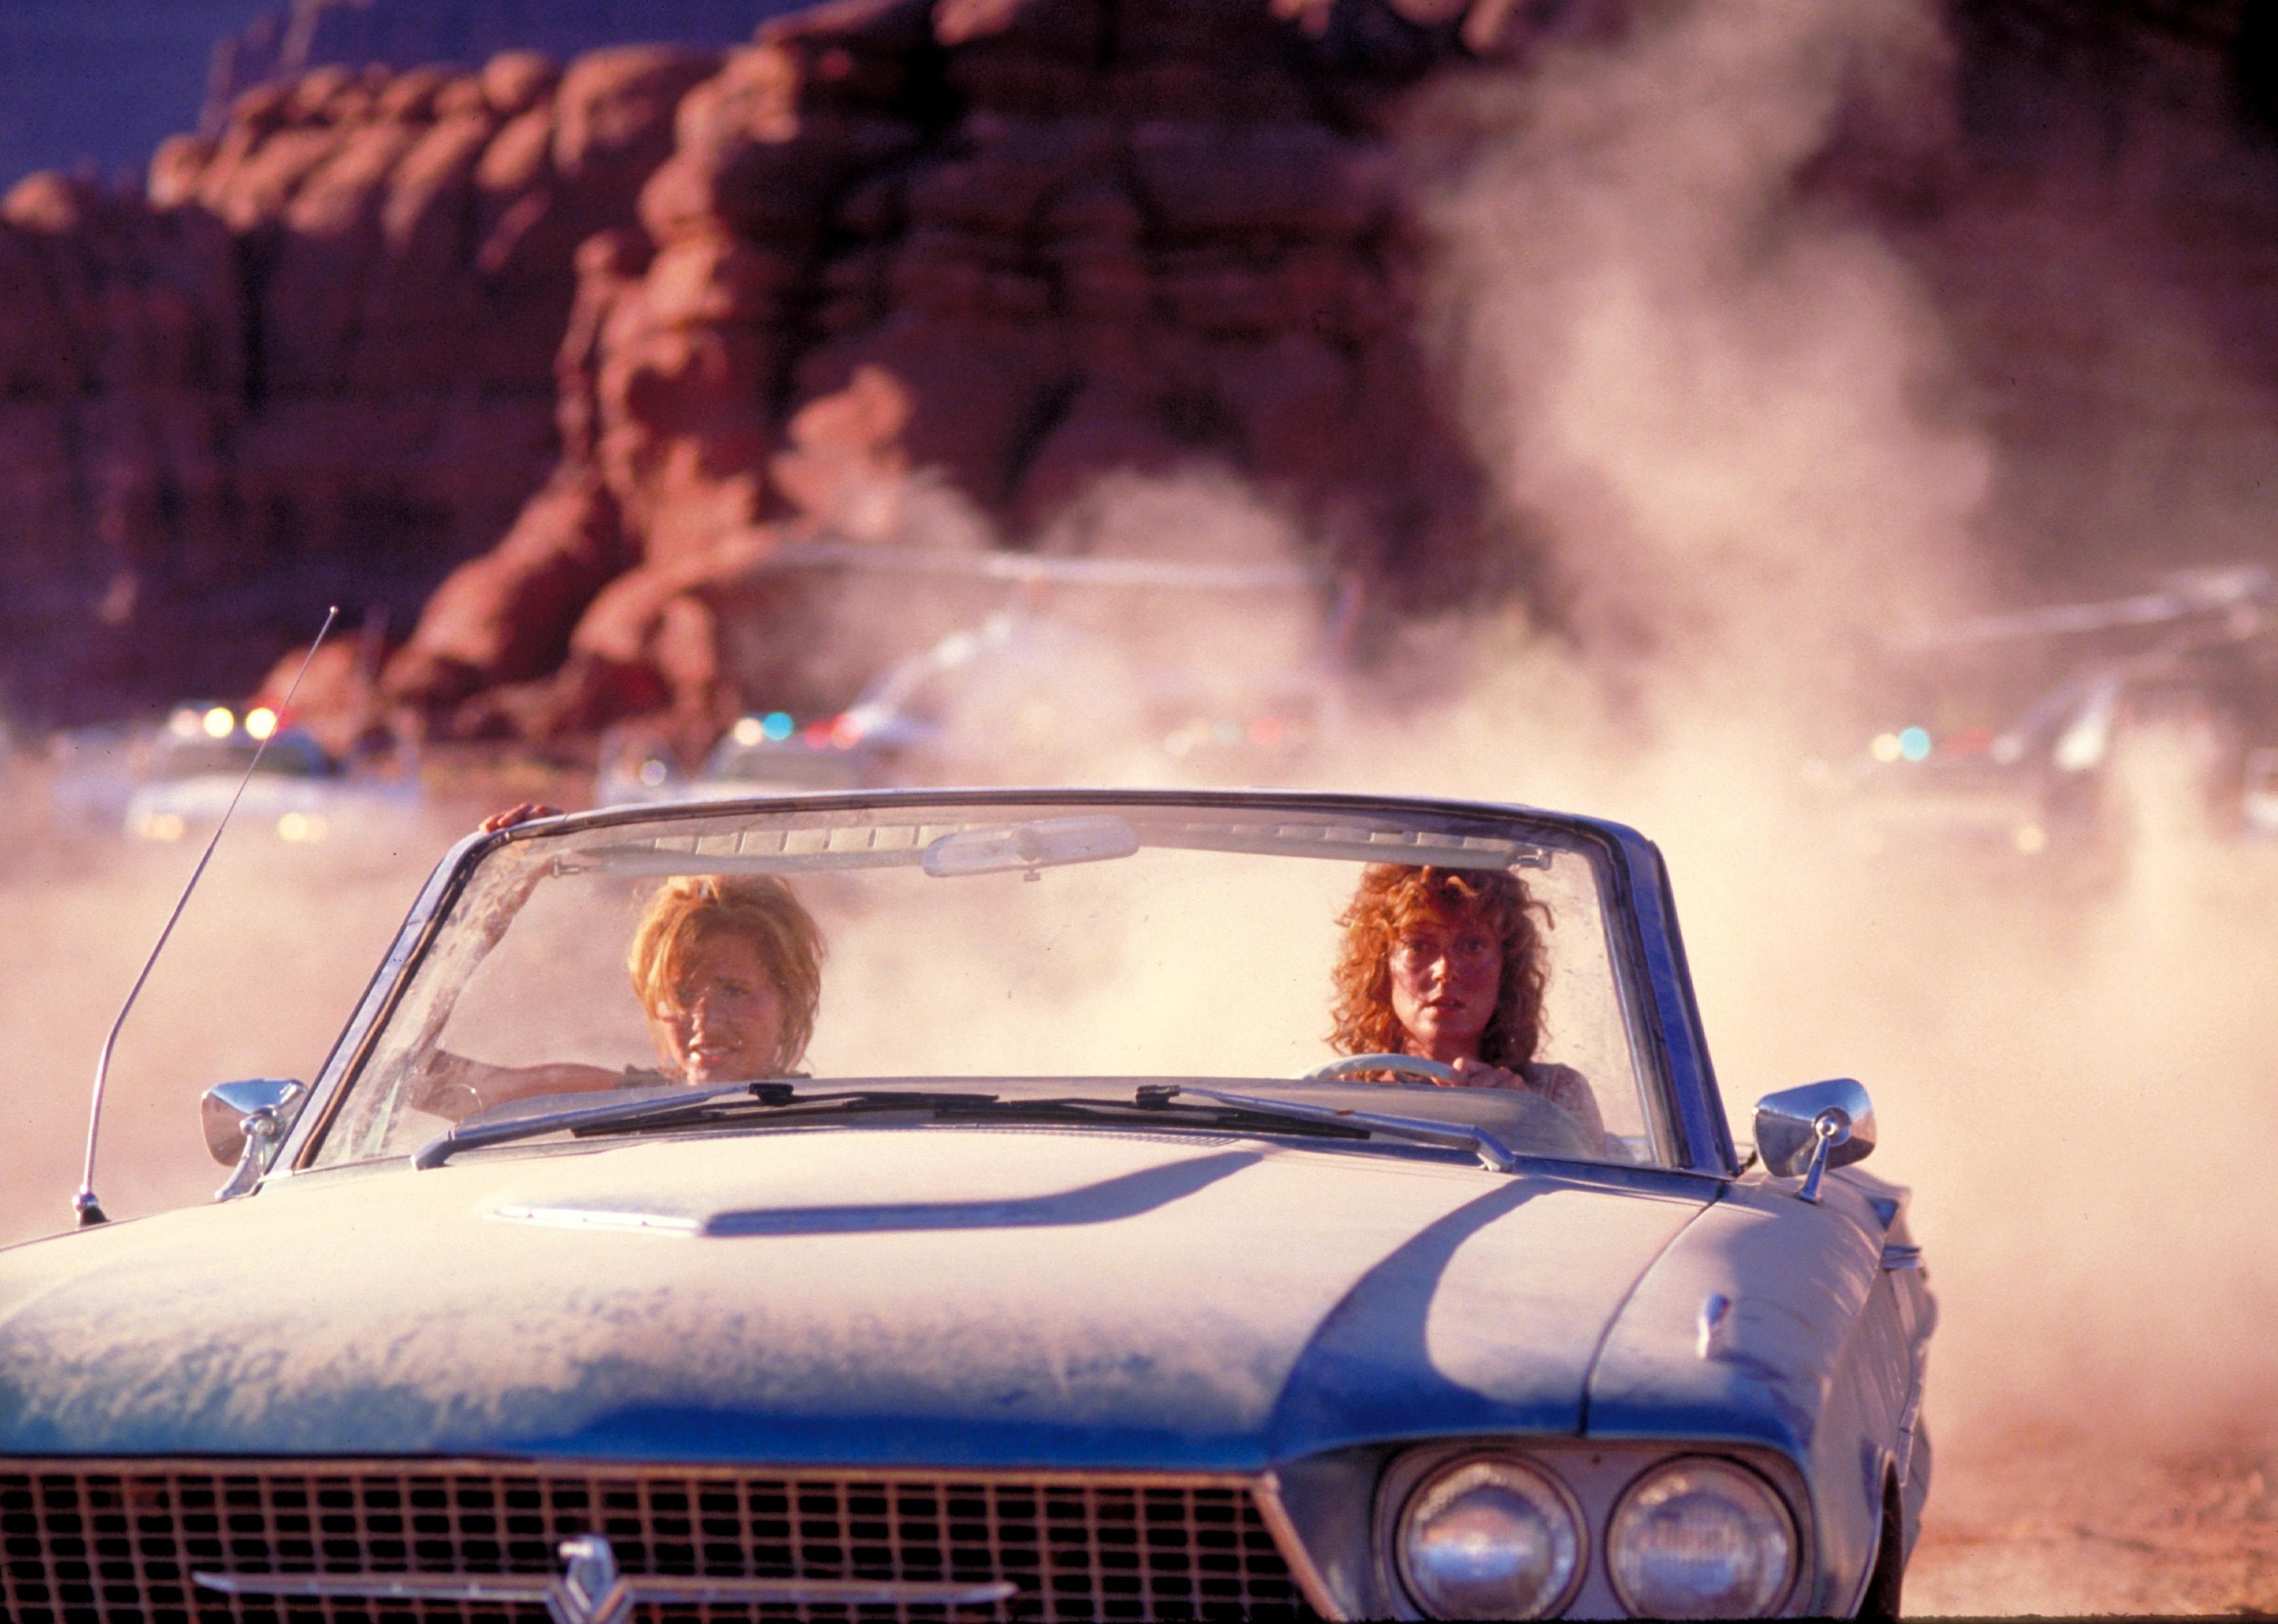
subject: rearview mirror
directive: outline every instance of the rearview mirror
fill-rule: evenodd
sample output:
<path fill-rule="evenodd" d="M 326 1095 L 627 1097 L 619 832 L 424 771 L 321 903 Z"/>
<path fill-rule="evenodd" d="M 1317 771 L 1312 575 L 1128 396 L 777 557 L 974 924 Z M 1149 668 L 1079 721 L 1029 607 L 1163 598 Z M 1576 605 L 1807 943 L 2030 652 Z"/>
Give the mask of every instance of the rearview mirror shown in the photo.
<path fill-rule="evenodd" d="M 1140 844 L 1136 830 L 1126 820 L 1111 815 L 1047 819 L 1003 827 L 965 830 L 935 838 L 924 850 L 921 864 L 927 875 L 937 878 L 1019 871 L 1034 879 L 1043 867 L 1119 859 L 1136 854 Z"/>
<path fill-rule="evenodd" d="M 1802 1177 L 1806 1182 L 1798 1193 L 1806 1201 L 1817 1201 L 1821 1178 L 1826 1169 L 1851 1164 L 1865 1158 L 1875 1147 L 1876 1128 L 1871 1101 L 1863 1087 L 1854 1079 L 1837 1078 L 1764 1095 L 1755 1106 L 1754 1130 L 1756 1147 L 1767 1171 L 1779 1177 Z"/>
<path fill-rule="evenodd" d="M 238 1163 L 243 1155 L 248 1136 L 248 1126 L 262 1112 L 267 1112 L 272 1141 L 283 1138 L 307 1089 L 299 1080 L 260 1079 L 222 1083 L 208 1088 L 202 1098 L 201 1119 L 206 1142 L 215 1160 L 227 1166 Z"/>

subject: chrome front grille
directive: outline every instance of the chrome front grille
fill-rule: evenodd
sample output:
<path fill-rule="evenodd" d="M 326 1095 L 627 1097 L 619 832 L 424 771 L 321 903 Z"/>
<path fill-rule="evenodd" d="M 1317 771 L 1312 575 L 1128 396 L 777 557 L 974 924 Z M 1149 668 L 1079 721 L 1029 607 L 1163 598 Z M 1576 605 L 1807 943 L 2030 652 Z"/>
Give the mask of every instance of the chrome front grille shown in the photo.
<path fill-rule="evenodd" d="M 561 1571 L 560 1542 L 586 1533 L 604 1536 L 626 1575 L 934 1582 L 1012 1581 L 1018 1593 L 987 1606 L 644 1604 L 632 1616 L 646 1624 L 766 1620 L 1227 1620 L 1310 1615 L 1246 1481 L 1227 1477 L 770 1475 L 697 1468 L 503 1468 L 494 1463 L 14 1461 L 0 1461 L 0 1613 L 10 1624 L 546 1624 L 543 1605 L 458 1601 L 227 1597 L 194 1584 L 192 1574 L 552 1574 Z"/>

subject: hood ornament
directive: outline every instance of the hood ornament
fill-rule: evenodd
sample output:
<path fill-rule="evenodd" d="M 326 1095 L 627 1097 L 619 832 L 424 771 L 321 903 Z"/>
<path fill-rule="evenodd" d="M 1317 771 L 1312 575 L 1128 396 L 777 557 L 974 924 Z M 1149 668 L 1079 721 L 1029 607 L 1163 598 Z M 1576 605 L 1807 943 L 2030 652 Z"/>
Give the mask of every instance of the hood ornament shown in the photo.
<path fill-rule="evenodd" d="M 630 1585 L 620 1574 L 612 1549 L 604 1537 L 589 1534 L 562 1542 L 558 1551 L 567 1565 L 565 1574 L 548 1582 L 544 1600 L 554 1624 L 625 1624 L 635 1601 Z"/>
<path fill-rule="evenodd" d="M 996 1605 L 1017 1595 L 1019 1586 L 1007 1579 L 981 1582 L 623 1574 L 607 1538 L 592 1532 L 562 1541 L 558 1548 L 565 1570 L 557 1575 L 393 1572 L 333 1574 L 195 1573 L 198 1587 L 231 1596 L 543 1605 L 554 1624 L 627 1624 L 637 1605 L 941 1607 L 951 1609 Z"/>

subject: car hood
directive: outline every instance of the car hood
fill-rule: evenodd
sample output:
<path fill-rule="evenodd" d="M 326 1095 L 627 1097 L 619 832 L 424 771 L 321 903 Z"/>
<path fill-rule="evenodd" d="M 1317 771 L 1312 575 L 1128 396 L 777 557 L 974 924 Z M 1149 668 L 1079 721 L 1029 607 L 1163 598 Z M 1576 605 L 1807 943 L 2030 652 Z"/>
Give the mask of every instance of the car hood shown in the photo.
<path fill-rule="evenodd" d="M 434 1170 L 344 1170 L 275 1181 L 256 1198 L 72 1235 L 0 1254 L 0 1453 L 517 1453 L 607 1458 L 998 1465 L 1131 1465 L 1240 1470 L 1357 1440 L 1495 1430 L 1575 1432 L 1593 1355 L 1634 1284 L 1703 1201 L 1647 1188 L 1651 1176 L 1506 1176 L 1408 1157 L 1190 1135 L 934 1127 L 795 1130 L 466 1160 Z"/>

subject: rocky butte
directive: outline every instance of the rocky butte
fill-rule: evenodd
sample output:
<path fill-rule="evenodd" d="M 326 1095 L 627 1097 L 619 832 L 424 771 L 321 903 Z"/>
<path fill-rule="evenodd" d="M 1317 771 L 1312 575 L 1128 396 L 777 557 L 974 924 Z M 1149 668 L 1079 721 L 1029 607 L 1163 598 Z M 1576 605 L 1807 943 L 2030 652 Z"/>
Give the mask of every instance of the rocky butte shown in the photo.
<path fill-rule="evenodd" d="M 325 599 L 394 611 L 401 627 L 444 570 L 495 539 L 555 460 L 551 362 L 575 298 L 577 244 L 630 217 L 640 187 L 670 149 L 672 113 L 683 92 L 717 70 L 712 55 L 644 46 L 593 52 L 563 71 L 531 54 L 501 55 L 479 72 L 319 71 L 241 97 L 218 136 L 172 138 L 156 154 L 143 195 L 45 174 L 19 183 L 0 210 L 0 633 L 18 701 L 52 713 L 199 689 L 240 692 Z"/>
<path fill-rule="evenodd" d="M 1412 580 L 1466 553 L 1475 517 L 1465 461 L 1435 412 L 1412 346 L 1416 248 L 1389 142 L 1401 96 L 1435 70 L 1529 48 L 1511 6 L 1417 1 L 844 0 L 777 19 L 728 53 L 620 47 L 552 66 L 511 52 L 477 73 L 327 67 L 241 96 L 218 135 L 170 140 L 140 197 L 36 176 L 0 207 L 0 414 L 6 630 L 18 648 L 74 652 L 11 673 L 18 693 L 53 711 L 90 690 L 155 693 L 158 682 L 243 688 L 249 647 L 279 648 L 327 596 L 418 622 L 385 668 L 384 695 L 450 732 L 550 734 L 662 702 L 715 712 L 729 700 L 715 625 L 716 592 L 788 529 L 845 528 L 849 493 L 882 475 L 928 469 L 1015 537 L 1103 470 L 1209 461 L 1257 480 L 1368 560 L 1396 553 Z"/>
<path fill-rule="evenodd" d="M 1434 404 L 1413 343 L 1416 236 L 1404 208 L 1386 125 L 1409 86 L 1480 46 L 1510 50 L 1515 29 L 1467 41 L 1456 19 L 1425 27 L 1389 4 L 1346 5 L 1289 18 L 1262 4 L 857 0 L 772 22 L 681 100 L 673 151 L 641 188 L 635 219 L 579 248 L 577 295 L 557 362 L 562 460 L 497 548 L 447 581 L 381 679 L 386 699 L 419 707 L 450 731 L 552 736 L 661 703 L 697 720 L 730 714 L 745 682 L 721 637 L 721 605 L 780 538 L 820 531 L 885 538 L 908 528 L 895 494 L 917 469 L 945 482 L 1010 536 L 1028 535 L 1104 471 L 1216 464 L 1272 492 L 1366 565 L 1394 556 L 1412 584 L 1473 552 L 1473 484 Z M 739 617 L 768 612 L 743 594 Z"/>

